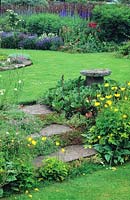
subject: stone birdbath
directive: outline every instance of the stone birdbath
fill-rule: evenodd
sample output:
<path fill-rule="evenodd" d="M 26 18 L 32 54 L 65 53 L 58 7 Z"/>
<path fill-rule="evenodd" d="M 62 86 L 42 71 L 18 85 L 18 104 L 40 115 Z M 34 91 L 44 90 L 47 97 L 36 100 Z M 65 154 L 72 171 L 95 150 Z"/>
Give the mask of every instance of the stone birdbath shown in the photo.
<path fill-rule="evenodd" d="M 107 76 L 111 74 L 111 70 L 107 69 L 91 69 L 89 70 L 84 70 L 80 71 L 80 74 L 86 77 L 85 84 L 87 86 L 89 86 L 93 84 L 94 83 L 100 84 L 104 82 L 104 76 Z"/>

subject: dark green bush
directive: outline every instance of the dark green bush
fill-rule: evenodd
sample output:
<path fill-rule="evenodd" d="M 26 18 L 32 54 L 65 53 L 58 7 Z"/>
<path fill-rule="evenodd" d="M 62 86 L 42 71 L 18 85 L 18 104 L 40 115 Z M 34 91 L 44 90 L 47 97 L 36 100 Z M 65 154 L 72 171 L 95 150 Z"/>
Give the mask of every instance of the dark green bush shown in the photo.
<path fill-rule="evenodd" d="M 113 41 L 117 43 L 127 40 L 129 40 L 128 39 L 130 35 L 130 9 L 128 6 L 114 5 L 99 5 L 101 6 L 96 6 L 93 11 L 93 20 L 95 20 L 98 24 L 100 28 L 99 36 L 102 41 Z"/>
<path fill-rule="evenodd" d="M 1 39 L 1 47 L 4 48 L 17 48 L 18 46 L 19 39 L 18 38 L 18 34 L 13 32 L 9 32 L 4 34 L 3 32 Z"/>

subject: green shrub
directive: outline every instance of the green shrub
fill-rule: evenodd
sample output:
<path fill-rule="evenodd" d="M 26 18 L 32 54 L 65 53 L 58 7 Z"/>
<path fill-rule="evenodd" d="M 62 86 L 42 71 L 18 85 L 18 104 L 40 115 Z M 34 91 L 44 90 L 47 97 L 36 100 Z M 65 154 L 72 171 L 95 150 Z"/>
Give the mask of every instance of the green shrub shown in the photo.
<path fill-rule="evenodd" d="M 5 34 L 3 33 L 1 37 L 1 47 L 4 48 L 17 48 L 18 47 L 19 37 L 18 39 L 18 34 L 13 32 L 10 32 L 6 33 Z"/>
<path fill-rule="evenodd" d="M 69 177 L 75 178 L 76 176 L 83 175 L 91 174 L 92 172 L 103 168 L 100 164 L 101 163 L 95 163 L 92 161 L 88 159 L 89 160 L 82 159 L 84 160 L 80 159 L 82 160 L 77 160 L 72 162 L 71 164 L 70 162 L 69 169 Z"/>
<path fill-rule="evenodd" d="M 9 132 L 1 129 L 0 134 L 1 141 L 0 146 L 0 173 L 0 187 L 2 190 L 4 195 L 7 193 L 18 192 L 27 188 L 30 188 L 34 186 L 35 182 L 34 170 L 32 164 L 32 155 L 31 151 L 33 150 L 33 144 L 31 150 L 28 146 L 28 140 L 25 139 L 25 135 L 21 132 L 11 131 Z"/>
<path fill-rule="evenodd" d="M 15 158 L 15 160 L 7 160 L 3 157 L 1 155 L 0 160 L 0 180 L 1 196 L 9 195 L 10 193 L 15 192 L 24 191 L 25 189 L 32 188 L 34 185 L 35 187 L 35 179 L 34 170 L 31 163 L 28 161 L 30 160 L 26 161 L 23 159 Z"/>
<path fill-rule="evenodd" d="M 128 41 L 128 42 L 124 44 L 124 45 L 119 48 L 119 50 L 116 55 L 117 57 L 121 57 L 130 58 L 130 41 Z"/>
<path fill-rule="evenodd" d="M 50 138 L 48 138 L 45 136 L 41 137 L 36 139 L 37 145 L 35 147 L 33 154 L 35 154 L 35 156 L 45 156 L 50 154 L 58 150 L 58 148 L 55 143 L 55 141 Z"/>
<path fill-rule="evenodd" d="M 14 5 L 12 4 L 16 5 L 20 5 L 33 6 L 40 6 L 38 5 L 42 6 L 41 5 L 45 6 L 48 5 L 47 1 L 45 0 L 3 0 L 0 2 L 4 5 L 8 5 L 6 6 L 10 5 Z"/>
<path fill-rule="evenodd" d="M 95 20 L 98 24 L 100 29 L 99 36 L 102 41 L 113 41 L 117 43 L 127 40 L 129 40 L 128 39 L 130 35 L 130 19 L 129 21 L 130 15 L 130 9 L 128 6 L 112 5 L 99 5 L 101 6 L 96 6 L 93 11 L 93 20 Z"/>
<path fill-rule="evenodd" d="M 43 99 L 40 100 L 41 103 L 44 103 L 48 105 L 58 112 L 65 112 L 66 117 L 70 117 L 74 114 L 80 112 L 78 113 L 84 114 L 88 111 L 93 110 L 92 102 L 90 101 L 86 101 L 86 98 L 90 99 L 95 96 L 95 92 L 96 92 L 95 88 L 97 88 L 95 86 L 91 87 L 88 87 L 84 86 L 84 80 L 80 77 L 77 79 L 72 80 L 64 81 L 63 76 L 61 80 L 60 80 L 55 88 L 52 88 L 47 91 L 44 96 Z"/>
<path fill-rule="evenodd" d="M 43 13 L 45 14 L 34 14 L 30 16 L 24 18 L 24 19 L 26 23 L 26 27 L 28 31 L 28 32 L 40 35 L 42 35 L 45 31 L 47 34 L 52 33 L 58 34 L 60 30 L 63 26 L 72 27 L 76 26 L 84 22 L 83 21 L 83 20 L 79 18 L 69 17 L 60 17 L 59 15 L 53 14 Z"/>
<path fill-rule="evenodd" d="M 43 164 L 39 171 L 39 172 L 40 177 L 44 177 L 42 178 L 46 180 L 63 181 L 68 175 L 68 168 L 67 164 L 66 164 L 63 162 L 55 158 L 50 158 L 43 160 Z"/>

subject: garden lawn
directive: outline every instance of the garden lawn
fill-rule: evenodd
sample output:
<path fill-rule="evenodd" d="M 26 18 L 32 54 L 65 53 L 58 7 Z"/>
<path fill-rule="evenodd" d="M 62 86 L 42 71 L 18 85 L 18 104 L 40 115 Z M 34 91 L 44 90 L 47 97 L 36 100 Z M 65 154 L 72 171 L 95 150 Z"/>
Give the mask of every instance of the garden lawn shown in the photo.
<path fill-rule="evenodd" d="M 24 53 L 30 55 L 33 62 L 33 65 L 25 68 L 11 71 L 1 72 L 0 74 L 5 77 L 7 82 L 10 75 L 10 73 L 13 78 L 13 80 L 17 79 L 17 75 L 24 80 L 23 90 L 19 98 L 19 102 L 28 102 L 36 100 L 49 88 L 55 86 L 56 82 L 60 79 L 63 74 L 66 80 L 80 76 L 80 71 L 84 69 L 99 68 L 108 68 L 112 70 L 112 74 L 110 78 L 120 81 L 121 82 L 130 80 L 130 60 L 117 58 L 111 53 L 100 53 L 78 54 L 73 54 L 61 52 L 48 51 L 28 50 L 18 50 L 0 49 L 0 52 L 8 54 L 17 53 Z"/>
<path fill-rule="evenodd" d="M 11 198 L 7 198 L 7 200 L 15 200 L 13 199 L 22 200 L 26 200 L 30 199 L 28 195 L 31 194 L 32 196 L 31 200 L 129 200 L 130 198 L 130 164 L 125 165 L 120 167 L 117 167 L 117 170 L 114 170 L 106 169 L 95 172 L 93 174 L 89 174 L 84 176 L 81 176 L 71 180 L 63 182 L 64 183 L 56 183 L 49 186 L 41 187 L 38 192 L 30 191 L 29 194 L 20 195 L 12 196 Z"/>

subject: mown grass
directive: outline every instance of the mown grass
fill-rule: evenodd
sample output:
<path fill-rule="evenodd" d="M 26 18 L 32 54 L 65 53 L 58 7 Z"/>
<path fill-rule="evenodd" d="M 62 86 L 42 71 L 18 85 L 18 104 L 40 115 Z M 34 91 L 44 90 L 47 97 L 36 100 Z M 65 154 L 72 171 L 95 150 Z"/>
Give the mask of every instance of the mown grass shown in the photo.
<path fill-rule="evenodd" d="M 73 54 L 61 52 L 47 51 L 24 50 L 14 50 L 0 49 L 0 52 L 8 54 L 15 53 L 23 53 L 28 54 L 32 58 L 33 64 L 32 66 L 22 69 L 11 71 L 14 81 L 17 72 L 23 74 L 19 76 L 23 78 L 24 82 L 23 90 L 19 99 L 19 102 L 27 102 L 37 100 L 49 87 L 54 87 L 56 83 L 61 77 L 63 74 L 65 77 L 65 79 L 69 79 L 74 78 L 80 76 L 80 71 L 84 69 L 99 68 L 108 68 L 112 70 L 112 75 L 108 77 L 122 82 L 129 80 L 130 74 L 130 67 L 129 65 L 130 61 L 127 59 L 123 59 L 117 58 L 111 53 L 100 53 L 78 54 Z M 9 75 L 9 71 L 1 72 L 2 76 L 4 76 L 8 80 Z"/>
<path fill-rule="evenodd" d="M 94 172 L 93 174 L 89 174 L 84 176 L 77 177 L 68 181 L 66 181 L 62 183 L 57 183 L 47 186 L 39 188 L 38 192 L 34 191 L 30 191 L 29 193 L 30 194 L 16 195 L 6 199 L 9 200 L 15 200 L 13 199 L 22 200 L 27 200 L 31 198 L 27 195 L 31 194 L 32 196 L 31 200 L 129 200 L 130 198 L 130 164 L 125 165 L 120 167 L 117 167 L 117 170 L 113 171 L 109 169 L 106 169 Z"/>

